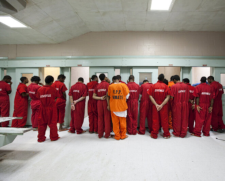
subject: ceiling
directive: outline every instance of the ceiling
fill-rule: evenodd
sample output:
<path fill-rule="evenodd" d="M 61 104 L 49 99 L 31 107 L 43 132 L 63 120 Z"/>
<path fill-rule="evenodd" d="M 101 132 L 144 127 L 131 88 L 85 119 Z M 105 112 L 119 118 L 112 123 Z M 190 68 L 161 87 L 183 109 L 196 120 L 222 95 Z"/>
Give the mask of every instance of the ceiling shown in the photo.
<path fill-rule="evenodd" d="M 28 0 L 27 7 L 23 10 L 12 16 L 24 23 L 31 28 L 27 29 L 12 29 L 0 23 L 0 44 L 32 44 L 55 43 L 60 43 L 89 32 L 104 31 L 225 31 L 225 0 L 176 0 L 171 12 L 148 12 L 148 4 L 149 0 Z M 4 15 L 5 13 L 0 12 L 0 15 Z"/>

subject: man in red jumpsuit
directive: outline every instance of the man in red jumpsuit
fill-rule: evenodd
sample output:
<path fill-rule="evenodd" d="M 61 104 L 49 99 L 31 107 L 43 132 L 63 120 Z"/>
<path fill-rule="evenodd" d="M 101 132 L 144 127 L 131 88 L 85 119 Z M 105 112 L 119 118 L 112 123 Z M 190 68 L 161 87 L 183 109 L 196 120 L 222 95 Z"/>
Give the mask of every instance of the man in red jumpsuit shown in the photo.
<path fill-rule="evenodd" d="M 30 106 L 31 104 L 32 113 L 31 117 L 32 127 L 37 129 L 38 127 L 38 122 L 40 107 L 41 103 L 39 99 L 37 97 L 37 92 L 40 87 L 41 89 L 41 86 L 39 86 L 44 84 L 40 83 L 40 77 L 36 76 L 34 76 L 31 78 L 31 82 L 32 82 L 28 87 L 27 89 L 30 97 L 31 99 Z"/>
<path fill-rule="evenodd" d="M 202 131 L 204 136 L 210 136 L 210 129 L 212 114 L 213 106 L 215 95 L 211 86 L 207 84 L 206 83 L 206 77 L 202 77 L 201 80 L 201 84 L 200 84 L 196 87 L 195 88 L 194 96 L 196 97 L 196 108 L 197 108 L 196 112 L 195 127 L 192 135 L 199 137 L 201 137 L 201 131 Z"/>
<path fill-rule="evenodd" d="M 88 107 L 89 125 L 90 129 L 89 127 L 89 133 L 98 133 L 98 121 L 97 104 L 97 100 L 93 99 L 93 94 L 95 89 L 98 84 L 98 79 L 96 75 L 93 75 L 91 79 L 92 81 L 87 84 L 88 92 L 89 96 Z"/>
<path fill-rule="evenodd" d="M 180 78 L 178 75 L 174 75 L 173 77 L 175 85 L 174 84 L 171 88 L 171 97 L 173 97 L 173 105 L 172 109 L 173 113 L 173 134 L 174 136 L 183 138 L 186 136 L 188 127 L 189 108 L 188 101 L 189 103 L 189 86 L 182 82 L 180 82 Z"/>
<path fill-rule="evenodd" d="M 14 101 L 14 110 L 13 117 L 22 117 L 22 119 L 14 119 L 11 126 L 14 127 L 23 128 L 26 124 L 27 120 L 28 106 L 28 98 L 29 94 L 28 93 L 26 84 L 29 82 L 27 78 L 25 77 L 21 77 L 21 83 L 18 85 Z"/>
<path fill-rule="evenodd" d="M 55 141 L 59 139 L 59 137 L 57 131 L 57 108 L 55 99 L 59 96 L 57 91 L 56 90 L 56 89 L 51 86 L 54 80 L 55 79 L 51 76 L 47 76 L 45 79 L 45 81 L 46 85 L 38 89 L 37 96 L 41 103 L 40 108 L 38 123 L 38 142 L 44 142 L 46 138 L 45 136 L 45 132 L 47 128 L 48 125 L 50 129 L 50 137 L 51 141 Z"/>
<path fill-rule="evenodd" d="M 75 133 L 76 130 L 77 134 L 81 134 L 85 132 L 87 132 L 82 129 L 82 127 L 84 119 L 85 103 L 85 99 L 87 95 L 87 87 L 84 83 L 83 84 L 84 80 L 83 78 L 79 78 L 77 83 L 72 86 L 69 92 L 70 99 L 71 105 L 71 120 L 69 133 Z"/>
<path fill-rule="evenodd" d="M 188 102 L 189 106 L 189 117 L 188 122 L 189 132 L 192 133 L 193 133 L 194 128 L 195 112 L 195 102 L 194 91 L 195 89 L 192 85 L 191 87 L 190 80 L 188 78 L 184 78 L 186 79 L 183 79 L 183 83 L 187 84 L 189 87 L 189 104 Z"/>
<path fill-rule="evenodd" d="M 4 77 L 2 81 L 0 81 L 0 113 L 1 117 L 9 117 L 10 103 L 9 99 L 9 95 L 11 92 L 11 84 L 12 86 L 11 77 L 7 75 L 5 76 Z M 9 123 L 9 121 L 4 122 L 0 123 L 0 126 L 3 127 L 8 127 Z"/>
<path fill-rule="evenodd" d="M 54 87 L 57 91 L 59 95 L 59 97 L 56 102 L 57 110 L 57 123 L 59 123 L 60 124 L 59 129 L 60 133 L 61 131 L 65 131 L 68 129 L 64 128 L 63 127 L 64 119 L 65 115 L 66 99 L 66 91 L 68 90 L 64 83 L 66 78 L 66 76 L 62 74 L 61 73 L 58 77 L 58 81 L 57 79 L 52 85 L 52 87 Z"/>
<path fill-rule="evenodd" d="M 149 83 L 146 79 L 139 89 L 139 93 L 142 97 L 141 96 L 140 109 L 139 126 L 139 130 L 138 134 L 144 135 L 145 133 L 145 127 L 146 117 L 148 122 L 149 133 L 151 133 L 152 129 L 152 103 L 149 97 L 148 93 L 147 93 L 153 84 Z"/>
<path fill-rule="evenodd" d="M 163 137 L 166 139 L 170 138 L 169 126 L 168 119 L 168 102 L 170 98 L 170 90 L 167 85 L 163 83 L 164 77 L 163 73 L 162 75 L 161 73 L 158 78 L 158 82 L 152 86 L 150 88 L 148 92 L 148 93 L 153 104 L 152 109 L 153 118 L 152 121 L 152 126 L 151 137 L 157 140 L 160 122 L 161 120 L 161 125 L 163 129 L 164 133 L 163 132 Z"/>
<path fill-rule="evenodd" d="M 224 125 L 222 117 L 223 117 L 223 112 L 222 97 L 223 93 L 224 95 L 223 87 L 219 82 L 215 81 L 213 76 L 209 76 L 208 79 L 208 81 L 210 85 L 215 93 L 215 97 L 213 107 L 212 114 L 212 118 L 211 122 L 212 128 L 213 130 L 221 133 L 224 128 L 225 130 L 225 125 Z"/>
<path fill-rule="evenodd" d="M 107 108 L 107 104 L 106 95 L 108 91 L 109 83 L 108 84 L 105 80 L 105 74 L 100 74 L 99 77 L 101 81 L 101 83 L 96 86 L 93 96 L 94 99 L 97 100 L 98 121 L 98 134 L 99 138 L 102 138 L 105 131 L 105 138 L 109 138 L 110 137 L 111 127 L 111 119 L 110 112 Z"/>
<path fill-rule="evenodd" d="M 139 94 L 140 86 L 134 82 L 134 76 L 132 75 L 130 75 L 129 79 L 129 83 L 127 85 L 129 89 L 130 93 L 129 99 L 127 101 L 128 108 L 127 113 L 127 128 L 128 134 L 135 135 L 137 134 L 137 130 L 138 116 L 138 106 Z"/>

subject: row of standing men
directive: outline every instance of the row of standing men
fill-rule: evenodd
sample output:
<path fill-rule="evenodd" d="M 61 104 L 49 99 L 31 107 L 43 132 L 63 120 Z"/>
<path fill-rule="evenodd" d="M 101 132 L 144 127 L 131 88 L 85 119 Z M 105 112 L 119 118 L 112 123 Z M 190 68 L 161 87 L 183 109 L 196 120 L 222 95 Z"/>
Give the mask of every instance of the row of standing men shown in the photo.
<path fill-rule="evenodd" d="M 125 111 L 124 115 L 118 115 L 126 120 L 125 130 L 123 125 L 123 131 L 113 130 L 115 134 L 115 139 L 123 139 L 127 137 L 125 131 L 127 130 L 128 134 L 145 134 L 145 119 L 148 118 L 148 127 L 152 138 L 157 138 L 158 132 L 161 126 L 164 131 L 163 135 L 165 139 L 170 137 L 169 128 L 173 130 L 174 135 L 180 137 L 185 137 L 189 126 L 189 132 L 196 136 L 201 136 L 202 125 L 203 127 L 203 134 L 209 137 L 210 126 L 211 122 L 214 131 L 220 131 L 225 128 L 222 118 L 222 98 L 223 90 L 222 85 L 215 81 L 212 76 L 208 77 L 208 81 L 210 86 L 206 84 L 206 78 L 202 77 L 200 85 L 195 88 L 190 85 L 188 79 L 183 79 L 183 84 L 180 80 L 179 76 L 173 76 L 167 87 L 163 74 L 158 77 L 159 81 L 155 84 L 151 84 L 147 80 L 140 86 L 134 82 L 134 76 L 131 75 L 127 84 L 121 81 L 121 76 L 116 76 L 113 78 L 114 84 L 124 84 L 128 89 L 129 96 L 126 102 L 127 106 L 124 106 Z M 14 117 L 23 117 L 22 120 L 13 120 L 12 127 L 24 127 L 27 121 L 28 95 L 31 99 L 32 119 L 32 126 L 39 129 L 38 141 L 45 141 L 45 132 L 47 125 L 51 126 L 58 122 L 60 124 L 59 131 L 63 131 L 68 130 L 62 127 L 65 115 L 66 97 L 66 87 L 64 83 L 66 77 L 63 75 L 59 75 L 58 80 L 53 83 L 53 77 L 49 76 L 45 78 L 46 85 L 40 84 L 40 78 L 36 76 L 32 77 L 31 84 L 27 87 L 28 80 L 25 76 L 21 78 L 21 82 L 18 86 L 14 102 Z M 109 139 L 112 129 L 111 121 L 115 115 L 111 107 L 120 107 L 121 103 L 113 105 L 113 101 L 119 102 L 118 97 L 114 95 L 108 96 L 108 90 L 110 85 L 109 80 L 103 73 L 99 77 L 102 83 L 98 84 L 98 76 L 92 75 L 92 81 L 85 85 L 83 78 L 79 78 L 77 83 L 71 87 L 69 93 L 71 104 L 71 119 L 69 132 L 79 134 L 83 133 L 82 126 L 84 118 L 85 98 L 89 94 L 88 109 L 90 133 L 98 133 L 99 138 L 104 136 Z M 11 91 L 11 77 L 6 75 L 0 83 L 0 112 L 2 117 L 9 117 L 9 100 L 8 95 Z M 46 94 L 46 92 L 40 93 L 41 85 L 46 88 L 54 88 L 56 101 L 55 105 L 56 109 L 52 110 L 54 103 L 47 101 L 49 96 L 54 97 L 50 94 Z M 141 95 L 140 106 L 140 127 L 137 132 L 138 105 L 139 95 Z M 51 140 L 57 140 L 58 137 L 56 125 L 51 127 L 55 127 L 50 135 Z M 8 127 L 8 122 L 4 122 L 1 126 Z M 118 91 L 121 87 L 117 87 L 111 92 Z M 43 106 L 46 110 L 43 114 Z M 112 100 L 112 106 L 109 105 Z"/>

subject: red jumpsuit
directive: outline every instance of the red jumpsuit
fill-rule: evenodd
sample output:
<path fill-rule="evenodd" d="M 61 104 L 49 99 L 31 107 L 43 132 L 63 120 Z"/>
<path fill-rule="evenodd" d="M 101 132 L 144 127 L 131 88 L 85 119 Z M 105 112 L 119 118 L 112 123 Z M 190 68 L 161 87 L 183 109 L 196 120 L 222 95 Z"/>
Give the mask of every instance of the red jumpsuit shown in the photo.
<path fill-rule="evenodd" d="M 189 104 L 189 118 L 188 122 L 189 132 L 192 133 L 193 133 L 194 127 L 195 114 L 195 110 L 191 108 L 193 107 L 192 106 L 191 102 L 187 103 Z M 195 98 L 194 96 L 194 92 L 195 88 L 188 83 L 187 85 L 189 86 L 189 98 L 190 100 L 194 100 Z"/>
<path fill-rule="evenodd" d="M 40 109 L 38 123 L 38 142 L 42 142 L 45 141 L 46 137 L 45 136 L 45 132 L 47 128 L 48 125 L 50 129 L 50 137 L 51 141 L 54 141 L 59 139 L 59 137 L 57 131 L 57 111 L 56 102 L 55 100 L 58 96 L 56 89 L 48 85 L 45 85 L 38 90 L 37 94 L 37 98 L 40 99 L 41 105 L 40 104 Z"/>
<path fill-rule="evenodd" d="M 38 126 L 38 122 L 40 107 L 41 103 L 39 99 L 37 97 L 37 92 L 39 88 L 41 88 L 41 86 L 39 86 L 39 85 L 35 83 L 31 83 L 28 87 L 27 89 L 30 97 L 32 99 L 30 103 L 32 111 L 31 119 L 32 125 L 33 128 L 37 128 Z"/>
<path fill-rule="evenodd" d="M 128 108 L 127 113 L 127 128 L 128 134 L 131 134 L 136 135 L 137 131 L 138 113 L 138 104 L 139 96 L 140 86 L 134 82 L 129 82 L 127 85 L 129 89 L 130 93 L 129 99 L 127 101 Z"/>
<path fill-rule="evenodd" d="M 66 104 L 66 100 L 63 96 L 63 91 L 64 93 L 67 89 L 68 90 L 64 83 L 57 80 L 58 81 L 56 81 L 52 84 L 52 88 L 53 87 L 57 90 L 59 98 L 58 96 L 58 99 L 56 100 L 57 112 L 57 123 L 61 123 L 60 124 L 64 123 L 65 111 Z"/>
<path fill-rule="evenodd" d="M 107 101 L 105 100 L 98 100 L 97 102 L 98 120 L 98 134 L 99 138 L 101 138 L 105 131 L 105 138 L 108 138 L 110 136 L 111 128 L 111 114 L 109 110 L 108 112 L 107 105 Z M 94 93 L 99 97 L 105 96 L 108 91 L 109 83 L 105 82 L 107 81 L 102 81 L 100 84 L 99 83 L 95 89 Z"/>
<path fill-rule="evenodd" d="M 71 109 L 71 115 L 70 130 L 69 130 L 71 133 L 75 133 L 75 129 L 77 132 L 77 134 L 81 134 L 83 131 L 82 127 L 84 119 L 85 103 L 85 99 L 79 102 L 75 105 L 75 109 L 73 112 Z M 77 100 L 82 97 L 86 97 L 87 95 L 87 88 L 85 84 L 78 82 L 72 86 L 69 92 L 69 96 L 72 96 L 74 101 Z"/>
<path fill-rule="evenodd" d="M 152 127 L 151 136 L 156 139 L 158 136 L 158 134 L 160 122 L 161 120 L 161 125 L 163 128 L 164 133 L 163 134 L 164 137 L 168 137 L 170 136 L 168 118 L 168 103 L 165 105 L 164 105 L 162 109 L 158 112 L 156 106 L 153 105 L 152 108 L 153 119 L 152 120 Z M 162 82 L 163 81 L 158 81 L 157 83 L 152 86 L 151 87 L 148 92 L 148 94 L 152 96 L 155 100 L 158 105 L 161 105 L 168 95 L 171 95 L 170 90 L 167 85 Z"/>
<path fill-rule="evenodd" d="M 211 86 L 210 86 L 205 83 L 200 83 L 195 89 L 194 95 L 195 97 L 199 97 L 199 106 L 202 108 L 199 114 L 196 108 L 195 127 L 193 133 L 197 136 L 201 137 L 201 131 L 203 132 L 204 136 L 210 136 L 209 131 L 210 133 L 210 127 L 211 123 L 212 113 L 209 113 L 208 108 L 210 107 L 211 99 L 215 99 L 215 95 Z"/>
<path fill-rule="evenodd" d="M 14 110 L 13 117 L 24 117 L 21 119 L 16 119 L 12 121 L 12 125 L 10 126 L 14 127 L 23 128 L 26 124 L 27 120 L 28 104 L 28 96 L 24 97 L 23 98 L 22 93 L 28 93 L 26 84 L 20 83 L 18 86 L 15 97 L 14 102 Z"/>
<path fill-rule="evenodd" d="M 94 81 L 91 82 L 87 84 L 87 85 L 89 97 L 88 106 L 89 123 L 89 128 L 90 126 L 89 132 L 96 132 L 97 134 L 98 130 L 98 121 L 97 104 L 97 100 L 93 99 L 93 94 L 95 89 L 98 84 L 98 82 Z"/>
<path fill-rule="evenodd" d="M 177 83 L 171 87 L 171 96 L 174 97 L 173 101 L 173 105 L 172 109 L 173 113 L 173 133 L 175 136 L 184 138 L 185 137 L 187 133 L 189 112 L 189 104 L 188 106 L 189 98 L 189 86 L 184 83 L 180 82 Z"/>
<path fill-rule="evenodd" d="M 12 90 L 11 89 L 11 88 L 9 84 L 4 81 L 0 81 L 0 116 L 3 117 L 9 117 L 9 113 L 10 105 L 9 96 L 7 92 Z M 0 123 L 1 127 L 8 127 L 9 123 L 9 121 L 4 122 Z"/>
<path fill-rule="evenodd" d="M 219 129 L 225 129 L 225 126 L 222 119 L 223 115 L 222 97 L 223 93 L 224 95 L 223 87 L 219 82 L 213 81 L 210 85 L 213 89 L 213 90 L 215 93 L 215 97 L 213 106 L 212 117 L 211 124 L 214 131 L 217 131 Z"/>
<path fill-rule="evenodd" d="M 147 117 L 148 123 L 149 132 L 151 133 L 152 129 L 152 105 L 153 105 L 151 101 L 147 92 L 149 91 L 149 89 L 154 85 L 150 83 L 144 83 L 146 84 L 142 84 L 139 90 L 139 94 L 141 94 L 142 95 L 140 105 L 140 116 L 139 121 L 140 123 L 139 134 L 145 134 L 145 123 Z"/>

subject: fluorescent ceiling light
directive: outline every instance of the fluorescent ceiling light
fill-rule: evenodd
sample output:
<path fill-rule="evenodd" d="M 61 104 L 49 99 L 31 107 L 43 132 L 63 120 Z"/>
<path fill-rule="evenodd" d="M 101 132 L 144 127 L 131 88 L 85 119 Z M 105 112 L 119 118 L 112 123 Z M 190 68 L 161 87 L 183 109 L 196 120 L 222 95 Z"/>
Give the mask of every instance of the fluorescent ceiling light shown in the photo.
<path fill-rule="evenodd" d="M 27 26 L 21 23 L 17 20 L 13 18 L 10 16 L 0 16 L 0 23 L 2 23 L 12 28 L 27 28 Z"/>
<path fill-rule="evenodd" d="M 173 5 L 175 0 L 151 0 L 150 9 L 152 11 L 167 11 L 171 10 L 172 6 Z"/>

